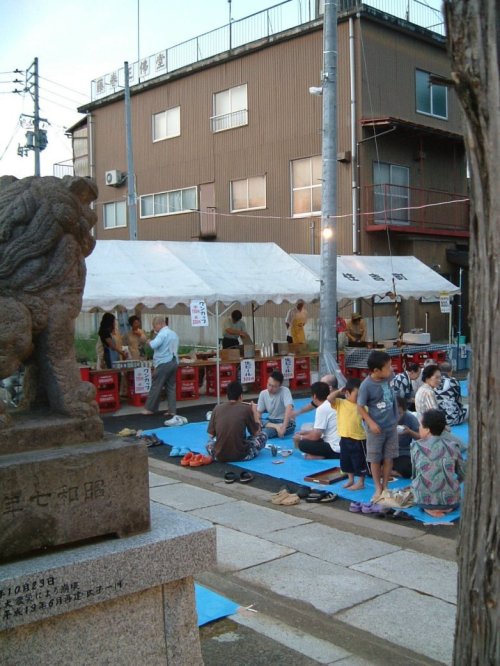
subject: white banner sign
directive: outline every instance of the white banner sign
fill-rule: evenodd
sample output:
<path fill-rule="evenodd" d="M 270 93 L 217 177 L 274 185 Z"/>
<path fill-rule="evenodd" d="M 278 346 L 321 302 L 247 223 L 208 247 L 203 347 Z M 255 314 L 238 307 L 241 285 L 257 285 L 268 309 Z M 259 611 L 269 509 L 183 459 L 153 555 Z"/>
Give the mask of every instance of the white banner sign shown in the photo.
<path fill-rule="evenodd" d="M 241 373 L 241 384 L 251 383 L 255 382 L 255 359 L 242 359 L 240 363 Z"/>
<path fill-rule="evenodd" d="M 151 386 L 152 378 L 151 367 L 140 367 L 134 369 L 134 390 L 136 394 L 142 394 L 149 393 Z"/>
<path fill-rule="evenodd" d="M 446 314 L 451 312 L 451 305 L 450 301 L 449 296 L 448 294 L 440 294 L 440 309 L 441 313 L 446 313 Z"/>
<path fill-rule="evenodd" d="M 284 356 L 281 360 L 281 369 L 284 379 L 292 379 L 294 376 L 294 356 Z"/>
<path fill-rule="evenodd" d="M 208 318 L 208 314 L 206 305 L 205 301 L 201 300 L 194 300 L 190 302 L 191 323 L 193 327 L 208 327 L 209 323 Z"/>

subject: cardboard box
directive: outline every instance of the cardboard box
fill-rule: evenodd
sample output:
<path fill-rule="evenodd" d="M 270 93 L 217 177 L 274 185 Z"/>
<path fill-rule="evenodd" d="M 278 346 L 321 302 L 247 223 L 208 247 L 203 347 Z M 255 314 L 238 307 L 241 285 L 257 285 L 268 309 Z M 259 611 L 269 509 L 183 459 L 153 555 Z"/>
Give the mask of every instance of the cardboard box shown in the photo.
<path fill-rule="evenodd" d="M 288 343 L 288 345 L 289 353 L 296 354 L 306 353 L 308 349 L 307 344 L 305 343 Z"/>
<path fill-rule="evenodd" d="M 238 347 L 233 349 L 225 349 L 221 350 L 220 355 L 220 360 L 227 362 L 240 362 L 240 351 Z"/>
<path fill-rule="evenodd" d="M 239 346 L 240 356 L 243 358 L 255 358 L 255 345 L 251 344 L 244 344 L 246 345 L 241 345 Z"/>
<path fill-rule="evenodd" d="M 286 342 L 273 342 L 273 351 L 274 355 L 279 355 L 286 356 L 289 352 L 289 343 L 285 341 Z"/>

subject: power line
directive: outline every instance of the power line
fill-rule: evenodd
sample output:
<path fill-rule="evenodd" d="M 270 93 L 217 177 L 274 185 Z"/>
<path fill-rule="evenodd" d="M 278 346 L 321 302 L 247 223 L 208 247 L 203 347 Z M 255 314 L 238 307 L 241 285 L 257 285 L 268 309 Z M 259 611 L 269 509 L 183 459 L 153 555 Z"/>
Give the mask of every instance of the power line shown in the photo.
<path fill-rule="evenodd" d="M 12 135 L 8 142 L 6 147 L 0 157 L 0 160 L 2 160 L 10 146 L 20 126 L 19 122 L 17 122 L 12 134 Z"/>
<path fill-rule="evenodd" d="M 75 113 L 78 113 L 75 107 L 70 107 L 60 103 L 54 100 L 48 99 L 44 97 L 40 96 L 40 99 L 44 101 L 49 104 L 56 105 L 62 108 L 66 109 Z"/>
<path fill-rule="evenodd" d="M 46 94 L 50 94 L 62 99 L 75 103 L 75 105 L 78 105 L 82 103 L 72 98 L 67 97 L 58 93 L 47 88 L 40 88 L 40 90 Z"/>
<path fill-rule="evenodd" d="M 76 93 L 86 98 L 88 97 L 88 95 L 77 90 L 71 88 L 62 84 L 56 82 L 46 78 L 47 77 L 40 76 L 39 78 L 43 80 L 68 90 Z"/>

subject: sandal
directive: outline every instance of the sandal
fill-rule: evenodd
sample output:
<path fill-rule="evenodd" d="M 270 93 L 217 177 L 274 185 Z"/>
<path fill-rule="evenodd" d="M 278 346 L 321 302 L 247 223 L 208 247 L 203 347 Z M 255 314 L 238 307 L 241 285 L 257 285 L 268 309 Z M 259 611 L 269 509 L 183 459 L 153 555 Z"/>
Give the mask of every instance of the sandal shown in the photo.
<path fill-rule="evenodd" d="M 254 478 L 253 474 L 248 471 L 242 471 L 240 475 L 239 479 L 241 483 L 247 483 L 251 482 Z"/>
<path fill-rule="evenodd" d="M 197 467 L 206 465 L 210 464 L 214 461 L 213 460 L 211 456 L 201 454 L 197 454 L 190 460 L 189 465 L 191 467 Z"/>
<path fill-rule="evenodd" d="M 325 491 L 321 491 L 313 490 L 305 499 L 306 502 L 311 503 L 315 503 L 320 502 L 323 497 L 327 494 L 329 494 Z"/>
<path fill-rule="evenodd" d="M 282 499 L 279 503 L 280 505 L 285 506 L 291 506 L 300 503 L 300 499 L 297 494 L 288 494 L 287 496 Z"/>
<path fill-rule="evenodd" d="M 194 452 L 193 454 L 191 451 L 184 455 L 185 456 L 181 459 L 180 463 L 182 466 L 186 466 L 186 467 L 190 466 L 191 459 L 192 460 L 195 456 Z"/>
<path fill-rule="evenodd" d="M 224 479 L 225 483 L 230 484 L 235 482 L 237 478 L 237 474 L 234 472 L 229 471 L 231 472 L 225 472 Z"/>
<path fill-rule="evenodd" d="M 338 495 L 332 492 L 327 492 L 319 498 L 319 503 L 329 503 L 333 502 L 338 499 Z M 306 500 L 307 502 L 307 497 Z"/>
<path fill-rule="evenodd" d="M 351 502 L 349 506 L 349 511 L 355 513 L 361 513 L 362 511 L 362 503 L 360 502 Z"/>

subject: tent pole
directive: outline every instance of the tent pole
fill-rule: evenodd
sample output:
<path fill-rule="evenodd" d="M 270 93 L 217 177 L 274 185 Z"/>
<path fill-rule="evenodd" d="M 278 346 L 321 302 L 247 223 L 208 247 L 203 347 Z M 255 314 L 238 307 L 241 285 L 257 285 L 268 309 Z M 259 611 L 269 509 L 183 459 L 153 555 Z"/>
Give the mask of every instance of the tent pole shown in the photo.
<path fill-rule="evenodd" d="M 216 301 L 216 370 L 217 404 L 220 404 L 220 362 L 219 339 L 219 303 L 220 302 Z"/>
<path fill-rule="evenodd" d="M 374 307 L 374 297 L 373 295 L 371 299 L 372 321 L 372 343 L 375 344 L 375 326 Z"/>

